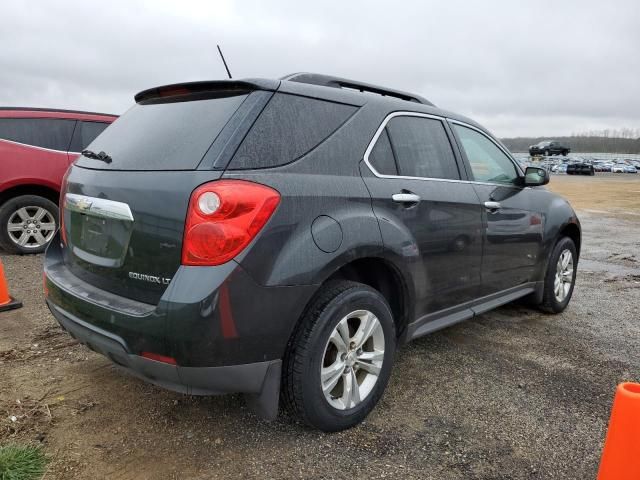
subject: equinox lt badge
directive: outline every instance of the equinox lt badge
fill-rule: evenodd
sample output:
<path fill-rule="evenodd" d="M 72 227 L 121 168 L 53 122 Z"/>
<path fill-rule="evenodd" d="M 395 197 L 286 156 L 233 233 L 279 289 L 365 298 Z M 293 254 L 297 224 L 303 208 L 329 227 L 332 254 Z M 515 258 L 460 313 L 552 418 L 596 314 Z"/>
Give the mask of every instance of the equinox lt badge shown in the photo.
<path fill-rule="evenodd" d="M 163 277 L 135 272 L 128 272 L 129 278 L 158 284 L 167 285 L 171 282 L 171 278 Z"/>

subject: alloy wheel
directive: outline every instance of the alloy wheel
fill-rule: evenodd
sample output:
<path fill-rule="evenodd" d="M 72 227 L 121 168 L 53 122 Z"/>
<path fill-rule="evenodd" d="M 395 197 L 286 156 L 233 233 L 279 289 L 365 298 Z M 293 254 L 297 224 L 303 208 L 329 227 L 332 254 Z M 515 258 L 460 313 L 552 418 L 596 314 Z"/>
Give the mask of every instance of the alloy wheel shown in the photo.
<path fill-rule="evenodd" d="M 18 209 L 10 216 L 6 227 L 11 241 L 23 248 L 30 249 L 34 249 L 42 247 L 48 243 L 56 232 L 57 224 L 54 216 L 50 211 L 45 208 L 37 206 L 26 206 Z"/>
<path fill-rule="evenodd" d="M 558 302 L 563 302 L 569 293 L 573 282 L 573 257 L 571 251 L 565 248 L 560 255 L 556 267 L 556 273 L 554 283 L 554 293 L 555 297 Z"/>
<path fill-rule="evenodd" d="M 327 401 L 332 406 L 337 409 L 342 410 L 353 408 L 360 404 L 373 390 L 380 374 L 384 359 L 385 351 L 385 340 L 382 326 L 378 318 L 371 312 L 367 310 L 357 310 L 347 315 L 338 322 L 326 344 L 321 369 L 321 387 Z"/>

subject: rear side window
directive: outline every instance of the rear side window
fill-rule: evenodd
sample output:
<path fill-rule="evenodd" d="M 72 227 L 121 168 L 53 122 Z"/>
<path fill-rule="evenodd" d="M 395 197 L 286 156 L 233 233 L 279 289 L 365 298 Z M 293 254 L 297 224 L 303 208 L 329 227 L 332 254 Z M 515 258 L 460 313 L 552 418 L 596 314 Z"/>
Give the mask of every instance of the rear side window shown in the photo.
<path fill-rule="evenodd" d="M 280 93 L 276 93 L 249 132 L 237 151 L 229 167 L 231 169 L 247 169 L 273 167 L 286 164 L 298 159 L 317 146 L 335 131 L 358 109 L 354 106 Z"/>
<path fill-rule="evenodd" d="M 119 118 L 91 143 L 91 150 L 97 153 L 104 150 L 112 159 L 112 163 L 107 163 L 82 156 L 76 163 L 80 166 L 97 169 L 122 170 L 188 170 L 195 169 L 220 132 L 247 96 L 246 94 L 232 95 L 200 100 L 180 101 L 163 100 L 157 103 L 137 104 Z"/>
<path fill-rule="evenodd" d="M 387 130 L 385 128 L 379 137 L 369 155 L 368 160 L 369 162 L 378 173 L 384 175 L 398 175 L 398 173 L 389 138 Z"/>
<path fill-rule="evenodd" d="M 452 179 L 460 179 L 459 173 L 453 151 L 443 124 L 439 120 L 421 117 L 405 116 L 399 116 L 391 119 L 387 125 L 391 143 L 398 167 L 399 175 L 414 177 Z"/>
<path fill-rule="evenodd" d="M 64 151 L 68 150 L 76 121 L 67 119 L 37 118 L 0 118 L 0 139 L 5 139 L 33 146 L 56 150 Z"/>
<path fill-rule="evenodd" d="M 71 144 L 70 150 L 76 152 L 81 152 L 110 124 L 105 122 L 83 121 L 79 121 L 74 132 Z"/>

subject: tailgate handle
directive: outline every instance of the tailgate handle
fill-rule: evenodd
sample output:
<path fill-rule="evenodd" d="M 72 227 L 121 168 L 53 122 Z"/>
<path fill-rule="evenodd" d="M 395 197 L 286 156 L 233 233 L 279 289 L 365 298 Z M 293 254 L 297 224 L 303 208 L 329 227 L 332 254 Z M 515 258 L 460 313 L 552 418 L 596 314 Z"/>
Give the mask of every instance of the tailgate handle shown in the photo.
<path fill-rule="evenodd" d="M 70 211 L 104 218 L 108 218 L 133 222 L 134 219 L 128 204 L 111 200 L 70 193 L 65 194 L 64 208 Z"/>

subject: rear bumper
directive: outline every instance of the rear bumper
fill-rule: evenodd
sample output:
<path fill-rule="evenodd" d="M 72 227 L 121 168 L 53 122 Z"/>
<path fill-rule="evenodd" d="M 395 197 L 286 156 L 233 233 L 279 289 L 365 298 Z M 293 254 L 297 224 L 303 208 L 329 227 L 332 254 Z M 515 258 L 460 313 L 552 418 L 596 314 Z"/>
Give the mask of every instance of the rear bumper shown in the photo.
<path fill-rule="evenodd" d="M 157 305 L 147 304 L 102 290 L 75 275 L 66 265 L 56 236 L 47 250 L 44 268 L 48 304 L 58 319 L 61 315 L 117 341 L 127 354 L 141 356 L 143 351 L 173 358 L 184 371 L 184 378 L 190 377 L 191 368 L 206 368 L 242 365 L 266 362 L 283 358 L 291 332 L 304 307 L 317 287 L 313 286 L 264 287 L 258 284 L 234 261 L 216 267 L 179 267 Z"/>
<path fill-rule="evenodd" d="M 313 286 L 264 287 L 258 284 L 234 261 L 215 267 L 179 267 L 157 305 L 146 304 L 100 289 L 75 275 L 65 264 L 57 235 L 48 248 L 44 263 L 46 303 L 59 324 L 82 343 L 130 373 L 146 381 L 171 390 L 194 395 L 207 395 L 237 392 L 244 394 L 251 408 L 264 418 L 274 418 L 277 413 L 282 360 L 292 330 L 304 307 L 317 287 Z M 175 359 L 175 364 L 161 362 L 142 356 L 143 351 Z"/>
<path fill-rule="evenodd" d="M 149 359 L 128 352 L 126 344 L 123 339 L 75 317 L 71 314 L 47 300 L 47 305 L 58 322 L 68 333 L 92 350 L 105 356 L 124 370 L 146 381 L 170 390 L 193 395 L 211 395 L 238 392 L 260 394 L 268 374 L 276 374 L 279 378 L 281 360 L 274 360 L 247 364 L 213 367 L 183 367 Z"/>

